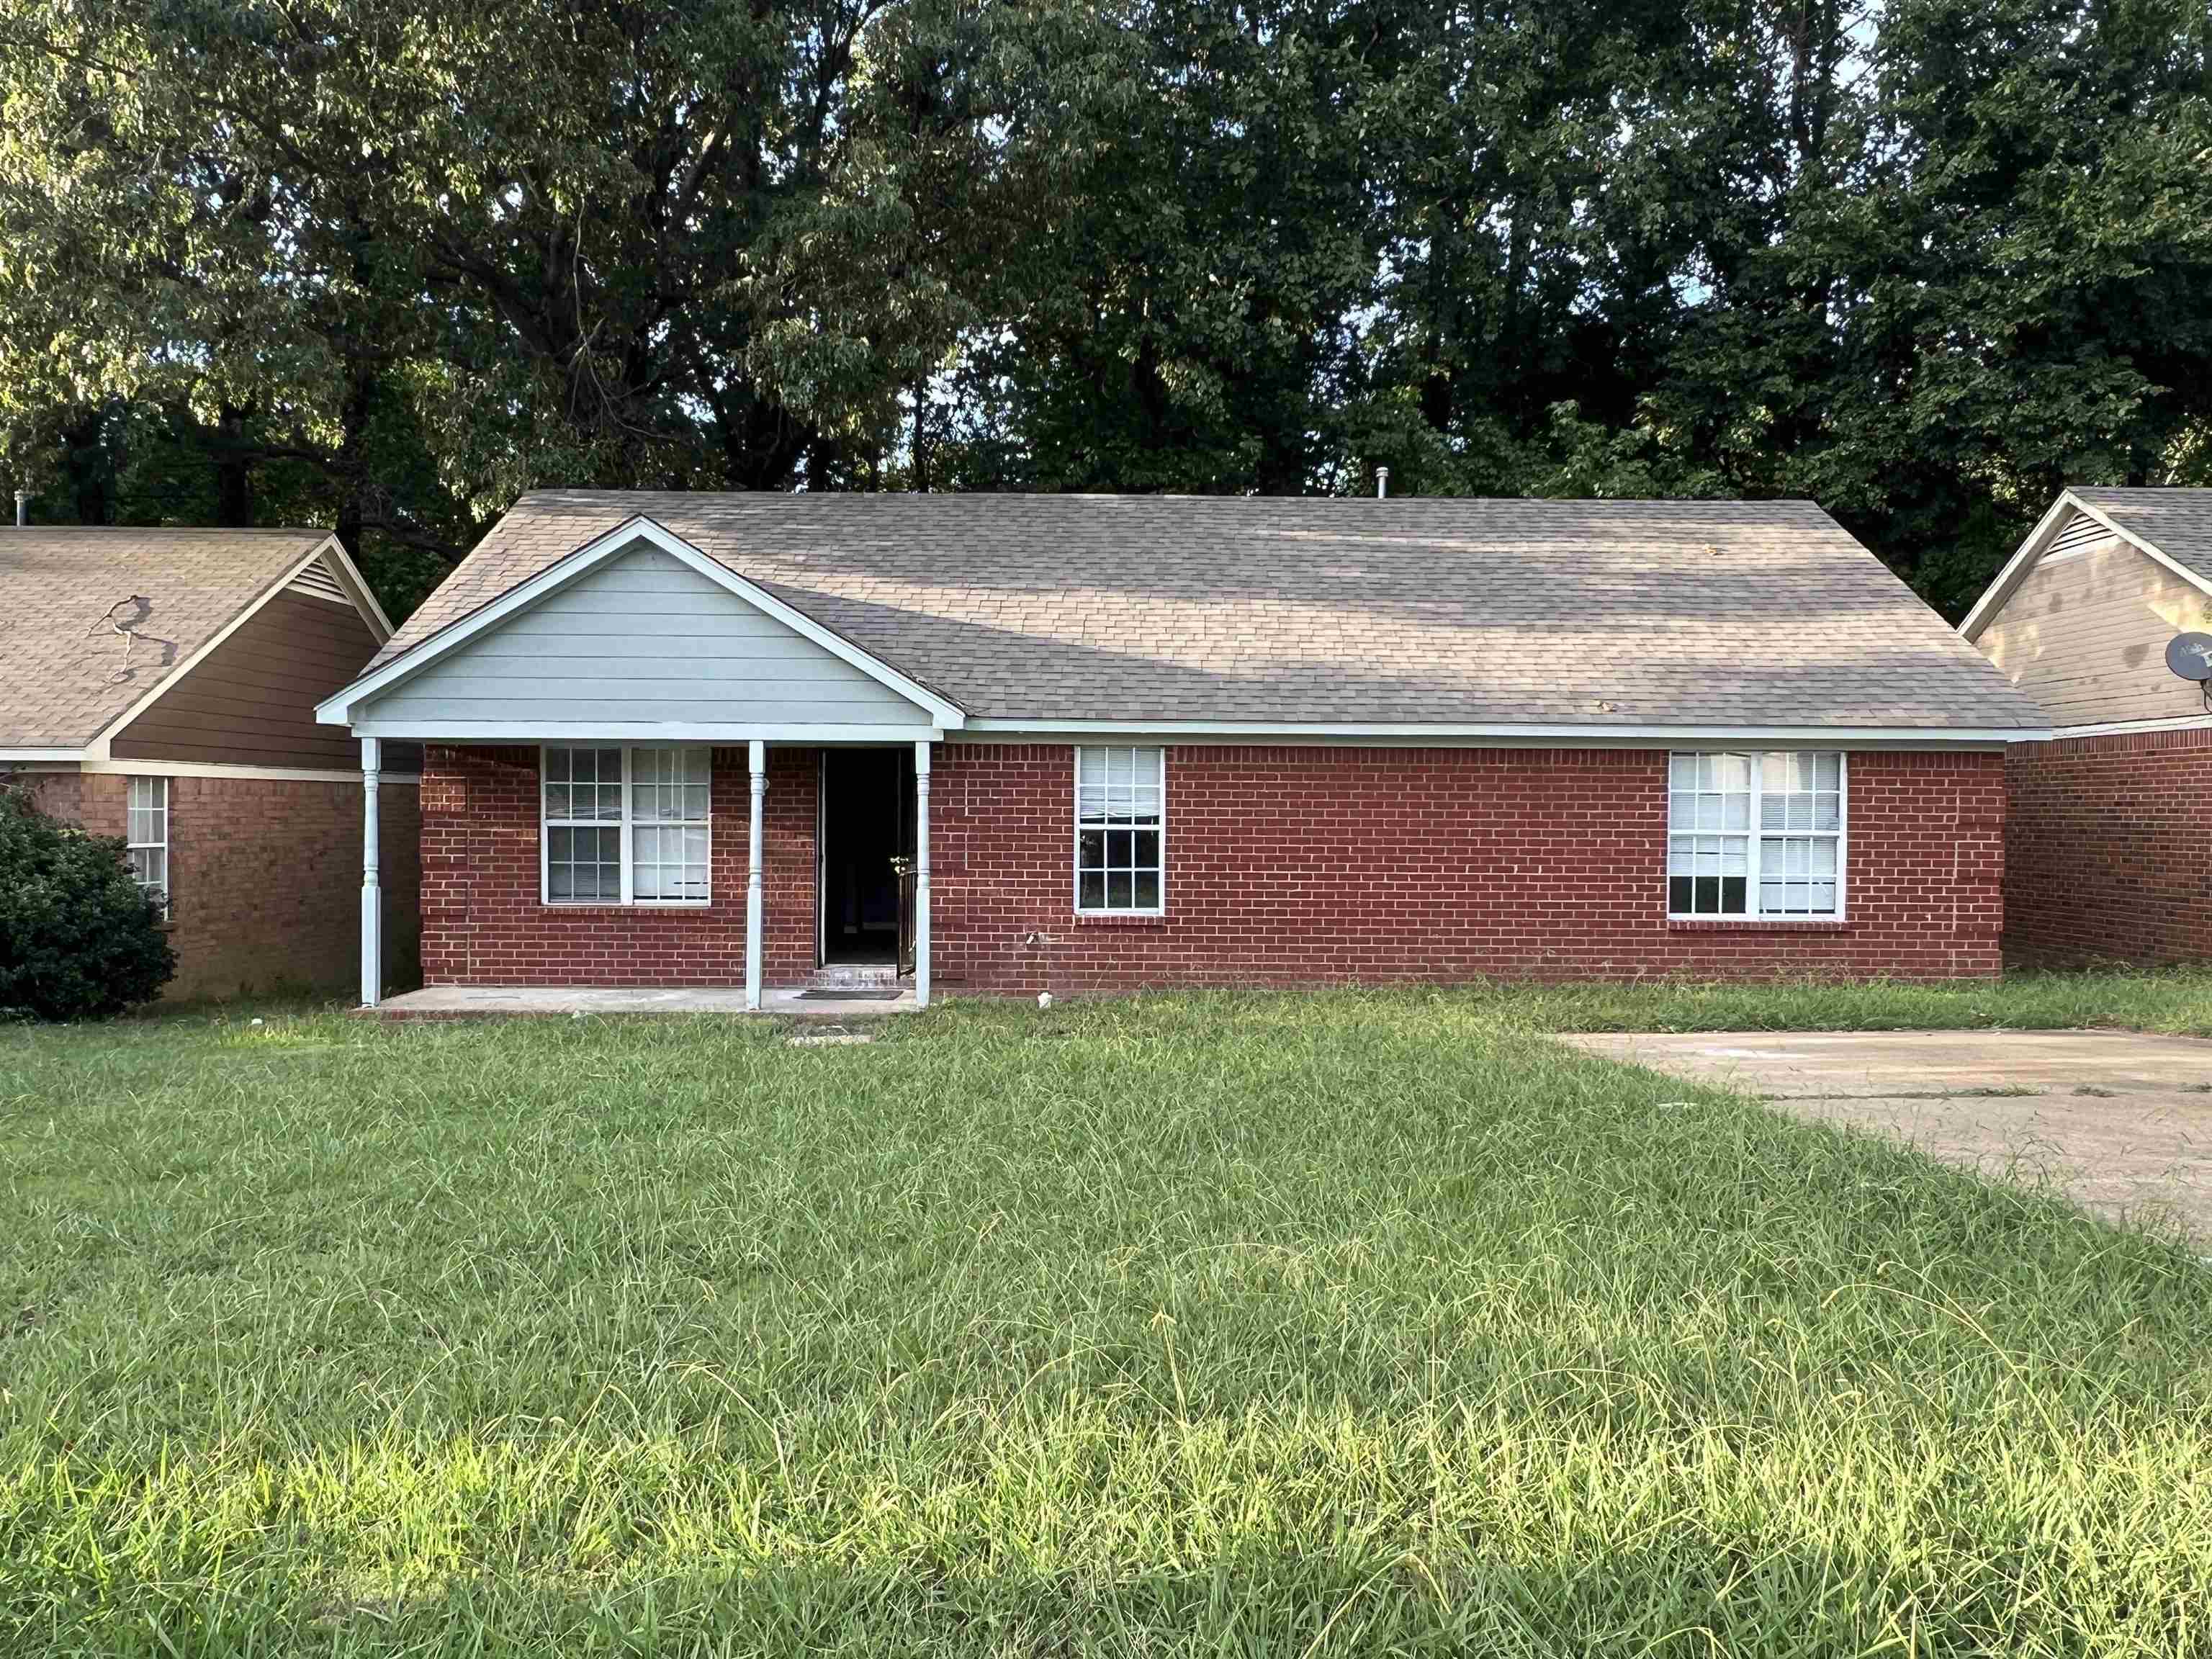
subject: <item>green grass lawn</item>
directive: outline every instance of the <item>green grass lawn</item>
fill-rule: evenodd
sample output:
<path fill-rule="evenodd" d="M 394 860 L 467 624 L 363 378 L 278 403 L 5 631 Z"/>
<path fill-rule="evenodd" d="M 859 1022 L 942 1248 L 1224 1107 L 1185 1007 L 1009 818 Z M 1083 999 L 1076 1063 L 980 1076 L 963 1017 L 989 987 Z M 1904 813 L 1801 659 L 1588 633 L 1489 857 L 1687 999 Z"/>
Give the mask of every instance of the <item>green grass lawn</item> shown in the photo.
<path fill-rule="evenodd" d="M 1626 983 L 1497 984 L 1456 993 L 1495 1018 L 1552 1031 L 1624 1031 L 2059 1029 L 2106 1026 L 2212 1036 L 2212 970 L 2179 969 L 2155 972 L 2015 973 L 2001 981 L 1924 983 L 1808 981 L 1766 985 L 1658 981 Z"/>
<path fill-rule="evenodd" d="M 1656 993 L 1474 993 L 1147 999 L 1055 1009 L 950 1006 L 864 1046 L 796 1048 L 758 1022 L 636 1020 L 380 1028 L 330 1015 L 0 1032 L 0 1650 L 11 1653 L 1527 1654 L 2212 1654 L 2212 1273 L 2172 1240 L 2098 1225 L 2057 1201 L 1549 1043 L 1532 1023 L 1598 1023 L 1662 1006 Z M 1664 1006 L 1695 1024 L 1765 1024 L 1717 994 Z"/>

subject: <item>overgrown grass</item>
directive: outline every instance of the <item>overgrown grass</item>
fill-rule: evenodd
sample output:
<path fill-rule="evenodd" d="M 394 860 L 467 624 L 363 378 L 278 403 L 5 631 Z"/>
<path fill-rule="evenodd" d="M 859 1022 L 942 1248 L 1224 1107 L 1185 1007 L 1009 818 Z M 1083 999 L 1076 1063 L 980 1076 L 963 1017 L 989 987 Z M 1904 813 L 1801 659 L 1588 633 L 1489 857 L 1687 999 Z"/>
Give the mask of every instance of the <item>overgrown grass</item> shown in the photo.
<path fill-rule="evenodd" d="M 1997 982 L 1798 981 L 1753 984 L 1656 981 L 1637 983 L 1504 984 L 1473 988 L 1462 994 L 1475 1006 L 1534 1029 L 1568 1031 L 1817 1030 L 2122 1028 L 2188 1035 L 2212 1035 L 2212 973 L 2200 968 L 2156 972 L 2020 973 Z"/>
<path fill-rule="evenodd" d="M 1908 1152 L 1560 1048 L 1492 995 L 1152 998 L 1053 1010 L 951 1006 L 866 1047 L 794 1048 L 760 1024 L 638 1020 L 376 1028 L 332 1016 L 0 1035 L 0 1640 L 26 1652 L 253 1653 L 2144 1654 L 2212 1651 L 2212 1275 L 2173 1241 L 2097 1225 L 2050 1196 L 1985 1185 Z"/>

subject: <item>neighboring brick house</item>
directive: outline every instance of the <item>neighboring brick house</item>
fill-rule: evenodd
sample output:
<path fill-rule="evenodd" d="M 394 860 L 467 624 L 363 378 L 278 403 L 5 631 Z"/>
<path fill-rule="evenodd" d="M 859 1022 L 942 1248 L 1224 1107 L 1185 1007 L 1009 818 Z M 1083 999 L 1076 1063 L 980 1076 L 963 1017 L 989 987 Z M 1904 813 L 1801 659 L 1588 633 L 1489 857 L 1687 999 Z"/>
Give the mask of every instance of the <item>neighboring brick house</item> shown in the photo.
<path fill-rule="evenodd" d="M 524 498 L 322 715 L 364 743 L 422 742 L 422 964 L 429 985 L 744 986 L 747 991 L 869 979 L 987 992 L 1565 976 L 1990 975 L 2000 969 L 2004 744 L 2043 732 L 2040 713 L 1823 513 L 1806 503 L 536 493 Z"/>
<path fill-rule="evenodd" d="M 28 789 L 46 811 L 125 841 L 140 884 L 163 897 L 179 969 L 164 995 L 175 1000 L 281 988 L 351 985 L 359 956 L 364 786 L 353 744 L 314 721 L 313 702 L 349 681 L 391 634 L 391 627 L 337 542 L 325 532 L 0 527 L 0 786 Z M 398 972 L 412 973 L 416 916 L 413 762 L 379 785 L 392 913 L 384 921 Z"/>
<path fill-rule="evenodd" d="M 2047 712 L 2053 728 L 2049 740 L 2016 745 L 2008 753 L 2007 951 L 2017 959 L 2061 965 L 2102 959 L 2149 965 L 2212 958 L 2212 823 L 2204 809 L 2212 775 L 2212 708 L 2203 689 L 2166 667 L 2166 648 L 2179 633 L 2212 629 L 2212 489 L 2074 488 L 2056 501 L 1962 623 L 1960 632 Z"/>

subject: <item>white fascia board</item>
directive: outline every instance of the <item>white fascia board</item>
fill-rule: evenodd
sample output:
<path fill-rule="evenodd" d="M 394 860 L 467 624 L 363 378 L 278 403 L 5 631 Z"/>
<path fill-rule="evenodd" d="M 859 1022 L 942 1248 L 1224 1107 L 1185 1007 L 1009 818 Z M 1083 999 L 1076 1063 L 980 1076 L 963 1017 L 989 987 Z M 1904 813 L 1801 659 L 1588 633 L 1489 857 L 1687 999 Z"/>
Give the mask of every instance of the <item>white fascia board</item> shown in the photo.
<path fill-rule="evenodd" d="M 896 744 L 944 740 L 944 728 L 923 725 L 751 725 L 721 723 L 405 720 L 385 723 L 370 718 L 353 722 L 352 730 L 357 737 L 396 740 L 525 744 L 548 742 L 597 742 L 634 744 L 696 744 L 732 746 L 754 740 L 787 744 Z"/>
<path fill-rule="evenodd" d="M 374 592 L 334 533 L 317 553 L 329 560 L 334 571 L 355 600 L 356 607 L 375 635 L 380 647 L 395 629 Z"/>
<path fill-rule="evenodd" d="M 1188 720 L 1143 721 L 975 719 L 964 730 L 970 734 L 1129 737 L 1188 736 L 1239 740 L 1284 739 L 1366 741 L 1413 746 L 1426 742 L 1456 744 L 1626 746 L 1656 744 L 1782 742 L 1841 747 L 1869 744 L 1931 747 L 1985 746 L 2045 739 L 2051 732 L 2044 727 L 1852 727 L 1772 726 L 1639 726 L 1408 723 L 1277 723 Z"/>
<path fill-rule="evenodd" d="M 80 748 L 67 747 L 0 747 L 0 763 L 23 762 L 80 762 L 87 752 Z"/>
<path fill-rule="evenodd" d="M 1959 625 L 1959 633 L 1970 642 L 1975 640 L 2060 527 L 2079 507 L 2070 490 L 2064 490 L 2045 513 Z"/>
<path fill-rule="evenodd" d="M 319 722 L 349 726 L 354 707 L 388 691 L 448 653 L 574 581 L 597 566 L 642 542 L 649 544 L 904 698 L 928 716 L 929 729 L 957 728 L 966 723 L 965 711 L 736 574 L 647 517 L 635 517 L 444 629 L 316 707 Z M 357 727 L 363 735 L 372 734 L 373 721 Z M 412 736 L 422 733 L 392 731 L 385 735 Z"/>
<path fill-rule="evenodd" d="M 2048 546 L 2075 513 L 2084 514 L 2176 576 L 2202 592 L 2212 595 L 2212 582 L 2171 558 L 2152 544 L 2125 528 L 2106 513 L 2068 489 L 2063 492 L 1986 589 L 1959 627 L 1960 635 L 1970 642 L 1975 641 L 2042 557 Z"/>
<path fill-rule="evenodd" d="M 153 759 L 109 759 L 84 762 L 81 770 L 88 775 L 186 777 L 202 779 L 360 783 L 362 775 L 359 769 L 294 768 Z M 387 772 L 380 775 L 388 781 L 413 781 L 417 775 Z"/>
<path fill-rule="evenodd" d="M 253 600 L 185 658 L 178 663 L 154 686 L 100 732 L 83 750 L 88 760 L 105 760 L 110 757 L 110 742 L 282 592 L 308 566 L 334 550 L 343 560 L 343 546 L 331 535 L 282 572 Z M 353 573 L 353 580 L 359 581 L 358 573 Z"/>

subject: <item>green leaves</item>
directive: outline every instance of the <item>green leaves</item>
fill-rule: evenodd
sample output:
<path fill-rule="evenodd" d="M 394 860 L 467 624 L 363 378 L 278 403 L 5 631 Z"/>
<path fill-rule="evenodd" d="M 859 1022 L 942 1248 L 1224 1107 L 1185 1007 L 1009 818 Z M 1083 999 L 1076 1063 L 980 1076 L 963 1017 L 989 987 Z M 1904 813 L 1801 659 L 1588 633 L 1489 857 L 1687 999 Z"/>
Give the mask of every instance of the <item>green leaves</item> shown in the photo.
<path fill-rule="evenodd" d="M 2063 483 L 2212 477 L 2212 25 L 2193 0 L 1906 0 L 1864 15 L 1832 0 L 1548 0 L 1492 10 L 1399 0 L 1344 9 L 1302 1 L 610 0 L 599 6 L 336 0 L 299 5 L 23 0 L 0 25 L 0 468 L 37 489 L 43 517 L 332 521 L 402 609 L 522 489 L 533 486 L 1364 490 L 1381 464 L 1402 493 L 1811 494 L 1954 611 Z"/>

